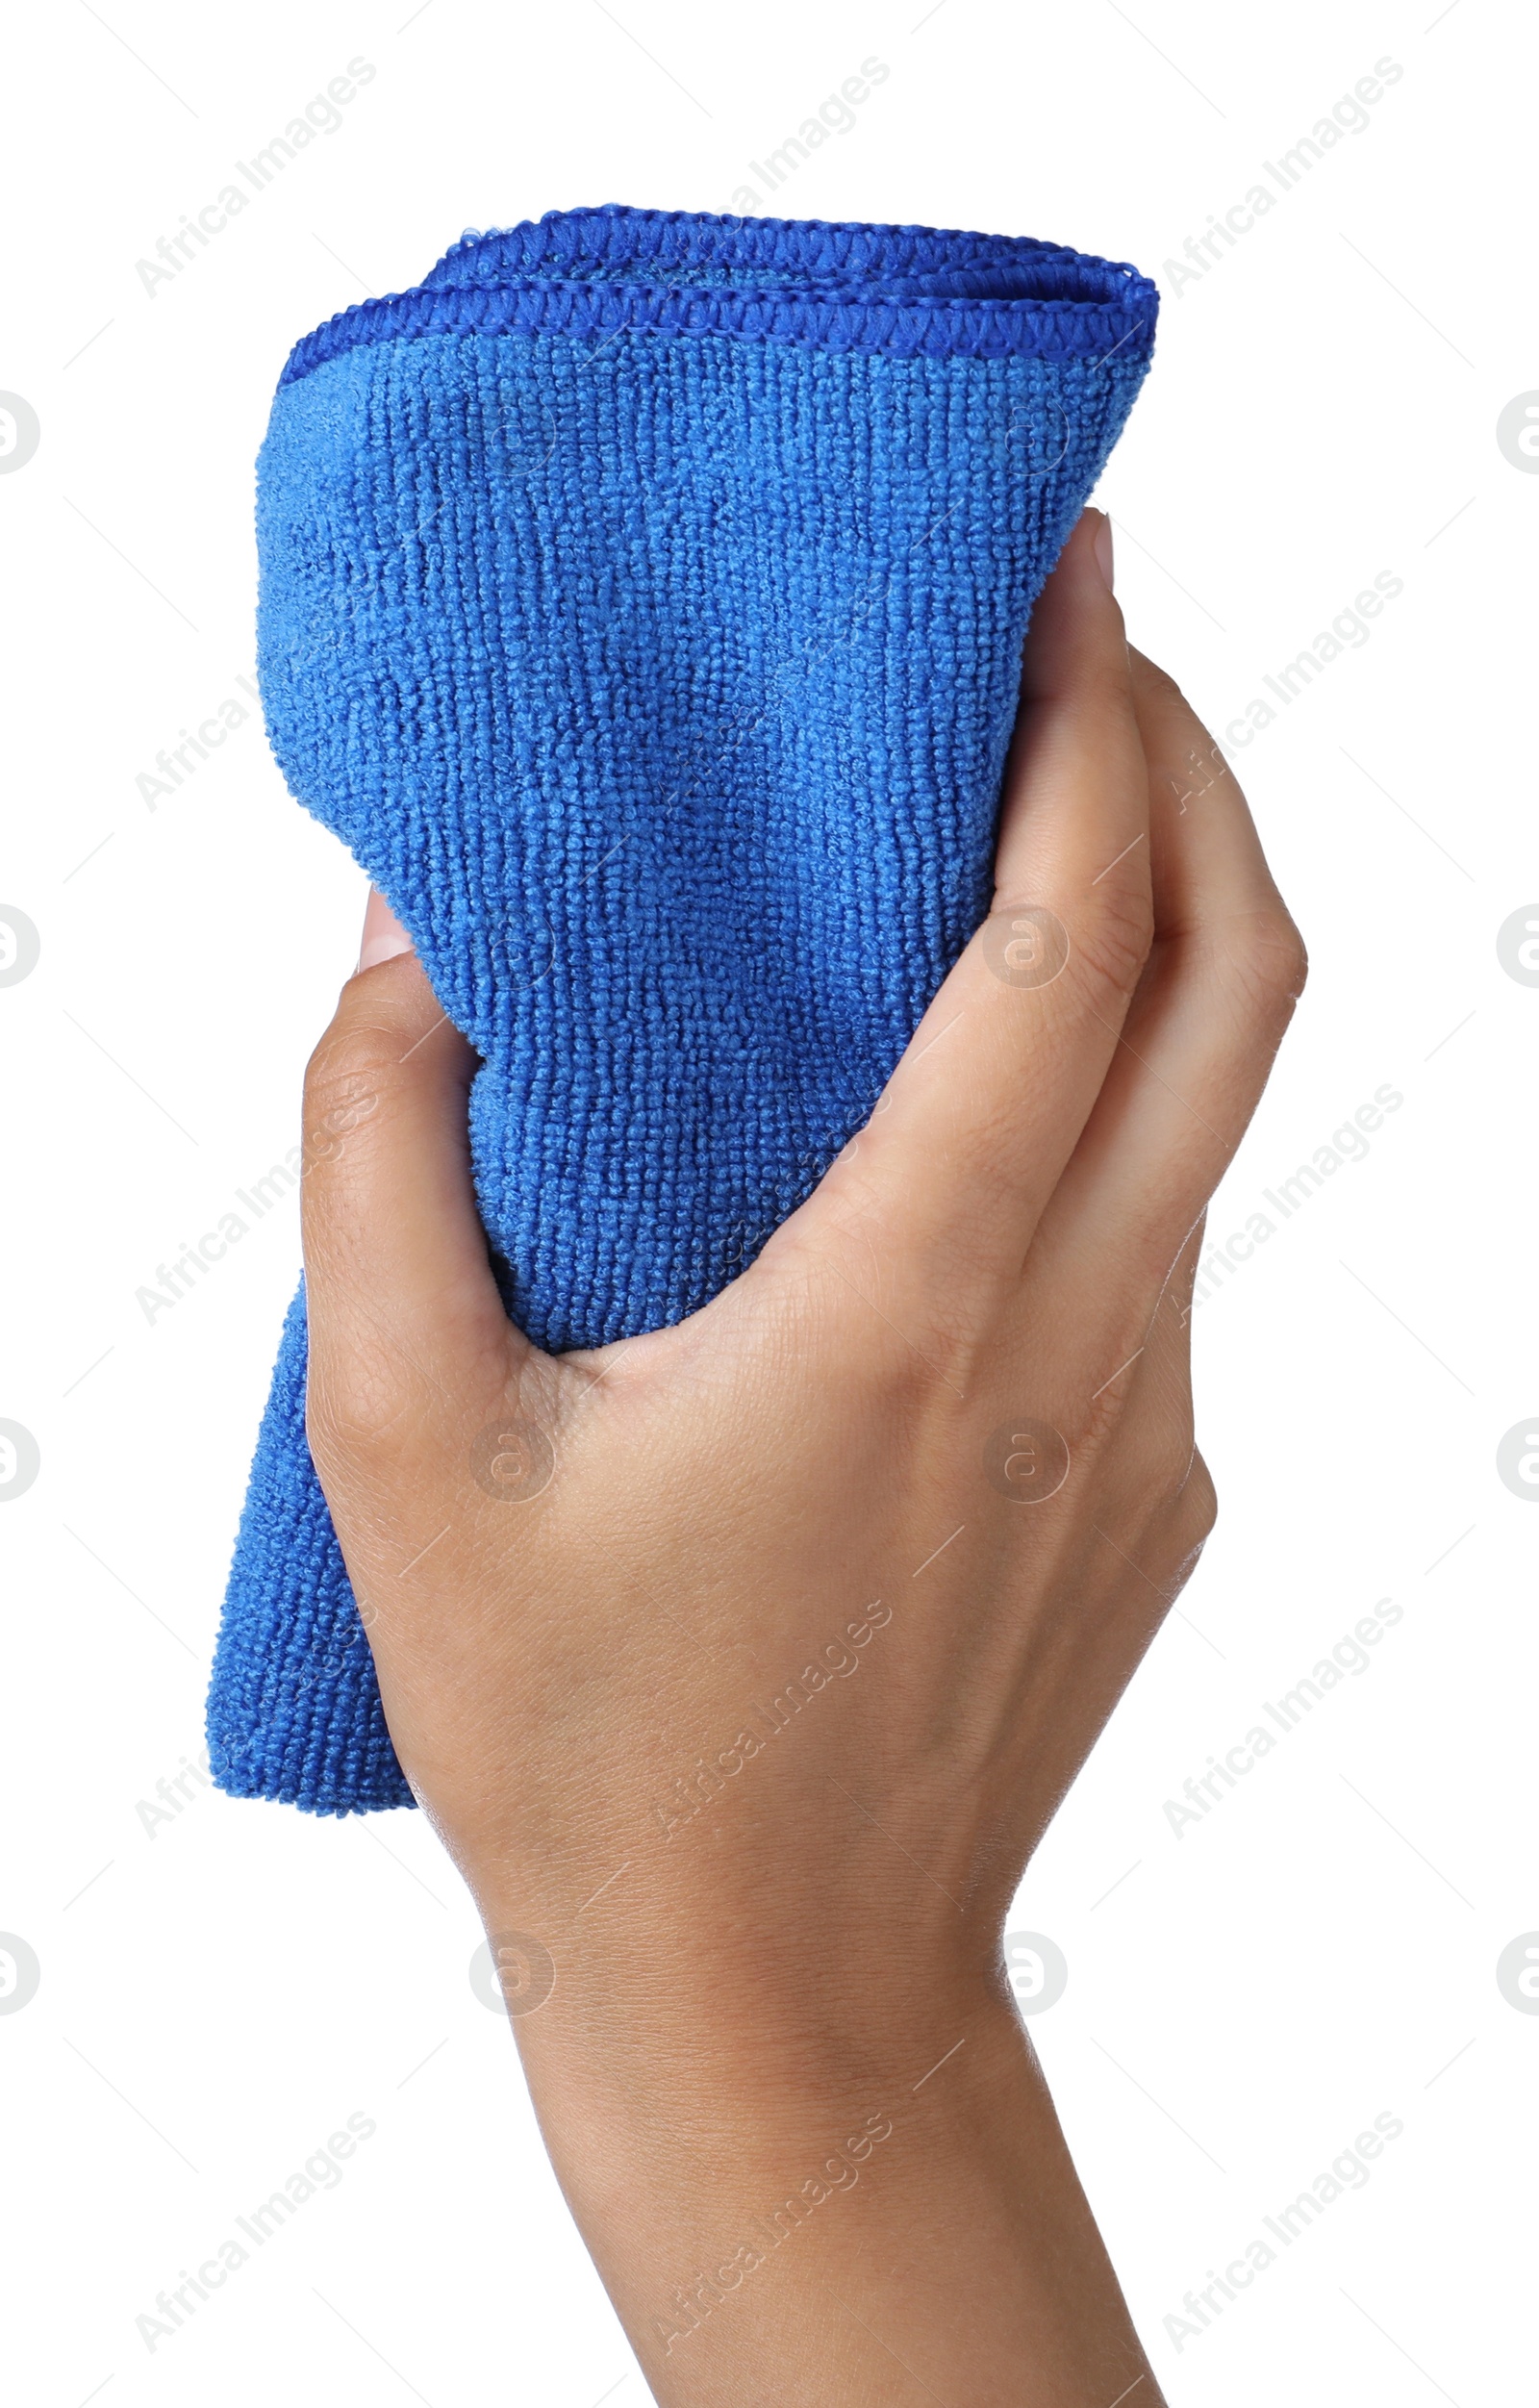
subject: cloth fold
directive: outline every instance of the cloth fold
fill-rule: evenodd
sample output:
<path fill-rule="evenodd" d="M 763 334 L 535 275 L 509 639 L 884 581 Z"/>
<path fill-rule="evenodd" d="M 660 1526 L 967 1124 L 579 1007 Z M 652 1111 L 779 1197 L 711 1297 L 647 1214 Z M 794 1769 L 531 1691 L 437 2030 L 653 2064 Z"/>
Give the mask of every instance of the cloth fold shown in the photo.
<path fill-rule="evenodd" d="M 1148 372 L 1157 299 L 1135 270 L 1022 238 L 610 209 L 569 211 L 457 242 L 415 291 L 355 306 L 298 342 L 284 370 L 258 467 L 259 673 L 270 742 L 292 793 L 349 846 L 409 931 L 442 1004 L 483 1057 L 469 1099 L 475 1189 L 509 1311 L 539 1345 L 559 1353 L 678 1322 L 740 1272 L 868 1117 L 918 1020 L 988 906 L 997 800 L 1028 614 Z M 369 1650 L 304 1437 L 304 1290 L 289 1312 L 239 1534 L 208 1703 L 211 1764 L 221 1788 L 334 1813 L 413 1804 L 385 1725 Z"/>

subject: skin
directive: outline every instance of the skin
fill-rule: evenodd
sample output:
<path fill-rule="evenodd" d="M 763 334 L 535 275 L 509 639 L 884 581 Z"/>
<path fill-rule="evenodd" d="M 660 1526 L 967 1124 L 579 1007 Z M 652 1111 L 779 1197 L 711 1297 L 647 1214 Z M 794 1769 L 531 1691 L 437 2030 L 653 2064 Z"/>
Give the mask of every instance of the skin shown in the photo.
<path fill-rule="evenodd" d="M 1035 611 L 1003 798 L 995 910 L 945 984 L 866 1128 L 741 1280 L 681 1327 L 552 1360 L 505 1318 L 472 1201 L 465 1099 L 475 1065 L 383 904 L 371 903 L 364 959 L 309 1067 L 305 1126 L 326 1133 L 304 1189 L 311 1345 L 309 1436 L 372 1645 L 391 1731 L 412 1787 L 471 1888 L 494 1944 L 532 2095 L 564 2190 L 662 2408 L 1010 2402 L 1085 2408 L 1159 2400 L 1001 1966 L 1002 1923 L 1030 1855 L 1190 1571 L 1214 1520 L 1214 1489 L 1193 1438 L 1188 1314 L 1203 1209 L 1251 1115 L 1303 980 L 1304 957 L 1234 779 L 1171 680 L 1128 646 L 1110 581 L 1110 525 L 1087 512 Z M 1031 956 L 1030 906 L 1068 930 L 1068 961 L 1047 984 L 997 975 Z"/>

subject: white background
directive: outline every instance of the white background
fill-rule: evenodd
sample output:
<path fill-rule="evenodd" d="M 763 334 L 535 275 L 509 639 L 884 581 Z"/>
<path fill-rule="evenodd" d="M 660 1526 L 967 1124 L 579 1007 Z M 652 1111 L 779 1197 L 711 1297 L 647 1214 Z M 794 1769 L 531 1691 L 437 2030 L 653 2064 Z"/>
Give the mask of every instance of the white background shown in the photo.
<path fill-rule="evenodd" d="M 1498 414 L 1539 381 L 1530 285 L 1532 40 L 1484 0 L 1257 11 L 1174 0 L 1052 10 L 971 0 L 735 11 L 672 0 L 494 8 L 462 0 L 227 9 L 58 0 L 8 35 L 5 388 L 38 413 L 37 456 L 0 480 L 7 713 L 3 899 L 41 930 L 39 966 L 0 995 L 7 1065 L 7 1329 L 0 1412 L 37 1434 L 42 1474 L 0 1517 L 6 1556 L 0 1919 L 41 1962 L 37 1996 L 0 2022 L 10 2393 L 30 2408 L 329 2399 L 626 2408 L 646 2394 L 545 2166 L 506 2031 L 470 1992 L 473 1913 L 419 1815 L 322 1822 L 201 1789 L 149 1830 L 139 1806 L 199 1752 L 206 1672 L 249 1452 L 299 1254 L 292 1206 L 272 1213 L 153 1327 L 135 1293 L 294 1142 L 300 1069 L 356 953 L 362 875 L 287 797 L 255 717 L 153 811 L 135 781 L 252 672 L 252 463 L 290 342 L 350 300 L 413 284 L 461 230 L 605 200 L 713 210 L 869 56 L 891 75 L 776 196 L 780 212 L 1035 233 L 1144 266 L 1165 295 L 1156 367 L 1104 482 L 1130 625 L 1220 731 L 1381 571 L 1404 592 L 1235 758 L 1315 961 L 1306 1002 L 1210 1228 L 1224 1238 L 1261 1209 L 1277 1228 L 1198 1310 L 1199 1429 L 1223 1499 L 1211 1549 L 1033 1866 L 1013 1918 L 1064 1949 L 1068 1991 L 1034 2026 L 1080 2165 L 1161 2379 L 1181 2403 L 1528 2398 L 1535 2016 L 1498 1990 L 1498 1953 L 1539 1921 L 1533 1841 L 1534 1546 L 1539 1517 L 1497 1478 L 1498 1441 L 1538 1406 L 1529 1128 L 1539 994 L 1501 967 L 1497 928 L 1539 894 L 1532 813 L 1531 539 L 1539 482 L 1498 448 Z M 344 2174 L 153 2351 L 135 2321 L 356 2111 L 377 2124 Z M 325 136 L 152 297 L 135 266 L 356 57 L 377 69 Z M 1403 1618 L 1273 1754 L 1177 1838 L 1165 1806 L 1386 1595 Z M 1164 2322 L 1381 2113 L 1404 2124 L 1371 2171 L 1195 2338 Z M 1177 291 L 1171 263 L 1384 58 L 1403 74 L 1269 214 Z M 1286 1223 L 1262 1201 L 1383 1085 L 1403 1104 Z"/>

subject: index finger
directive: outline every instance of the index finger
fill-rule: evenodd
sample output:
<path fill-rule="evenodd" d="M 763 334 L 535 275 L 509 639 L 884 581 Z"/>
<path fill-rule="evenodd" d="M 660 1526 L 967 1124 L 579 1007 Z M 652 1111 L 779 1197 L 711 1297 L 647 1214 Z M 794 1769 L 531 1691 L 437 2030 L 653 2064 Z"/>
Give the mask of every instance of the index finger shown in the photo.
<path fill-rule="evenodd" d="M 896 1297 L 954 1292 L 960 1269 L 985 1292 L 1017 1282 L 1031 1234 L 1095 1103 L 1148 952 L 1151 931 L 1148 776 L 1123 621 L 1097 552 L 1105 520 L 1086 512 L 1038 602 L 1024 652 L 1021 714 L 1007 770 L 993 907 L 925 1014 L 869 1125 L 797 1218 L 804 1235 L 858 1229 L 867 1249 L 878 1245 Z"/>

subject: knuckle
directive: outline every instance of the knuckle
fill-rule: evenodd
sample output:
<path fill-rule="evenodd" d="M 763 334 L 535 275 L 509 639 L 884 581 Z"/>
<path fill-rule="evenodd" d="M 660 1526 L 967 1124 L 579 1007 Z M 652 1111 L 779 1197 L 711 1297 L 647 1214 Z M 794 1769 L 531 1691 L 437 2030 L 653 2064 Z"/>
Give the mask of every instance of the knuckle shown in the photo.
<path fill-rule="evenodd" d="M 1174 1429 L 1146 1460 L 1140 1558 L 1173 1597 L 1189 1577 L 1217 1521 L 1217 1494 L 1206 1462 L 1193 1445 Z"/>
<path fill-rule="evenodd" d="M 1155 1512 L 1163 1512 L 1182 1503 L 1192 1483 L 1196 1460 L 1190 1427 L 1172 1419 L 1149 1444 L 1144 1466 L 1146 1492 Z"/>
<path fill-rule="evenodd" d="M 1152 907 L 1147 881 L 1129 879 L 1097 897 L 1096 906 L 1073 930 L 1074 951 L 1079 957 L 1081 972 L 1123 999 L 1131 996 L 1138 985 L 1154 941 Z"/>
<path fill-rule="evenodd" d="M 1115 1416 L 1127 1510 L 1146 1527 L 1160 1523 L 1183 1505 L 1189 1494 L 1199 1504 L 1208 1474 L 1196 1449 L 1190 1399 L 1173 1400 Z"/>
<path fill-rule="evenodd" d="M 1230 972 L 1252 1017 L 1269 1030 L 1288 1022 L 1304 987 L 1308 967 L 1307 953 L 1299 930 L 1279 900 L 1232 924 L 1226 935 L 1225 953 Z"/>
<path fill-rule="evenodd" d="M 1176 678 L 1166 669 L 1144 654 L 1136 646 L 1129 646 L 1129 654 L 1136 685 L 1165 702 L 1186 704 L 1184 692 Z"/>
<path fill-rule="evenodd" d="M 1130 730 L 1133 725 L 1133 700 L 1129 667 L 1125 643 L 1096 646 L 1074 661 L 1064 681 L 1064 697 L 1077 709 L 1092 716 L 1094 722 L 1104 728 L 1108 720 Z M 1121 607 L 1113 596 L 1112 608 L 1119 627 L 1123 624 Z"/>
<path fill-rule="evenodd" d="M 1218 1514 L 1217 1491 L 1210 1470 L 1200 1452 L 1193 1449 L 1186 1476 L 1180 1486 L 1175 1500 L 1182 1534 L 1190 1550 L 1204 1543 L 1216 1525 Z"/>

